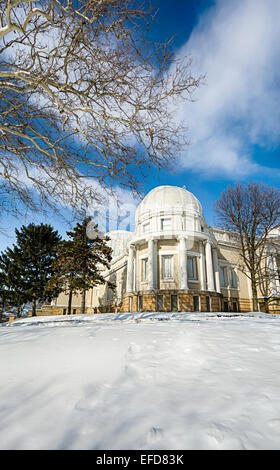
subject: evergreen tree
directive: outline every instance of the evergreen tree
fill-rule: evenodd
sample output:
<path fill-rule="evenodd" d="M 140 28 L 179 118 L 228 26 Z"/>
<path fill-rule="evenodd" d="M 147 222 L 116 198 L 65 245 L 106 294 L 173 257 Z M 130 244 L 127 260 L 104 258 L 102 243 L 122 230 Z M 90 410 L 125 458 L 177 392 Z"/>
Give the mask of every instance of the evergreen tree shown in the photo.
<path fill-rule="evenodd" d="M 38 301 L 41 302 L 52 299 L 58 293 L 53 290 L 49 291 L 48 284 L 49 280 L 54 274 L 54 261 L 57 255 L 58 246 L 61 240 L 59 234 L 50 225 L 44 224 L 36 225 L 32 223 L 27 226 L 22 226 L 20 230 L 16 229 L 16 244 L 12 249 L 8 248 L 5 252 L 1 254 L 0 265 L 4 282 L 4 289 L 8 296 L 9 302 L 21 305 L 25 302 L 32 302 L 32 316 L 36 316 L 36 305 Z"/>
<path fill-rule="evenodd" d="M 11 307 L 17 307 L 18 317 L 20 314 L 22 305 L 28 301 L 27 297 L 23 291 L 23 287 L 20 281 L 20 271 L 18 267 L 18 256 L 17 249 L 15 246 L 13 250 L 9 248 L 5 252 L 1 254 L 0 259 L 0 286 L 1 304 L 2 310 Z"/>
<path fill-rule="evenodd" d="M 72 298 L 73 294 L 82 294 L 81 309 L 81 313 L 85 313 L 85 301 L 86 291 L 95 286 L 106 282 L 101 272 L 102 267 L 109 268 L 112 257 L 112 249 L 107 245 L 108 237 L 101 237 L 95 225 L 96 237 L 90 239 L 87 235 L 87 226 L 91 219 L 87 217 L 81 223 L 77 223 L 73 231 L 66 232 L 70 239 L 61 243 L 59 249 L 58 257 L 55 263 L 55 267 L 56 273 L 49 283 L 50 289 L 58 289 L 69 295 L 67 313 L 71 315 Z M 108 283 L 111 290 L 115 287 L 112 283 Z"/>

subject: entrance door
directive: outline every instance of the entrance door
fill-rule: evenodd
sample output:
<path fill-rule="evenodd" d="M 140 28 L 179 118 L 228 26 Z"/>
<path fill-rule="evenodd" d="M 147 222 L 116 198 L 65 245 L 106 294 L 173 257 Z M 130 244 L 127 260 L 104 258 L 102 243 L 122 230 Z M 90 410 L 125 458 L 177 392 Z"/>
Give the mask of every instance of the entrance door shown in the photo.
<path fill-rule="evenodd" d="M 141 312 L 143 311 L 143 299 L 142 295 L 139 295 L 138 298 L 138 311 Z"/>
<path fill-rule="evenodd" d="M 211 311 L 210 300 L 210 296 L 206 296 L 206 311 L 209 312 Z"/>
<path fill-rule="evenodd" d="M 200 296 L 196 295 L 194 296 L 193 297 L 193 302 L 194 312 L 199 312 L 200 308 L 199 307 L 199 297 Z"/>
<path fill-rule="evenodd" d="M 159 294 L 156 297 L 156 310 L 159 312 L 163 311 L 164 309 L 163 299 L 163 295 Z"/>
<path fill-rule="evenodd" d="M 172 294 L 171 297 L 171 311 L 175 311 L 174 312 L 178 311 L 178 296 L 176 294 Z"/>

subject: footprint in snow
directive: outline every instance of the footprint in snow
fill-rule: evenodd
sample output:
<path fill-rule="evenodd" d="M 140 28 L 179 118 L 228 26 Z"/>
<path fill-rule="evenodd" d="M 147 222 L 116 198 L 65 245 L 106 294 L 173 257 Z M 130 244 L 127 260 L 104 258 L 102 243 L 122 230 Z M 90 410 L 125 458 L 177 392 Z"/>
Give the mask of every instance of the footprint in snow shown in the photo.
<path fill-rule="evenodd" d="M 164 432 L 162 428 L 152 427 L 149 431 L 147 435 L 147 443 L 152 443 L 160 441 L 163 437 Z"/>

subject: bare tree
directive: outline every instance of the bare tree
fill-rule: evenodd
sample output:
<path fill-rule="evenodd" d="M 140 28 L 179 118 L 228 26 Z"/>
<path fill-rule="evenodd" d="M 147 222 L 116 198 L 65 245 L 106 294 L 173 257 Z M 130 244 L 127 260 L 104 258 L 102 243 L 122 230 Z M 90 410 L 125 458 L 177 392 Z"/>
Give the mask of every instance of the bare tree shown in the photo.
<path fill-rule="evenodd" d="M 222 194 L 220 198 L 216 203 L 216 209 L 221 226 L 228 230 L 237 234 L 240 248 L 240 255 L 241 263 L 239 267 L 249 278 L 251 282 L 253 303 L 253 310 L 258 311 L 258 287 L 263 288 L 268 285 L 275 276 L 275 270 L 269 267 L 269 258 L 271 254 L 272 240 L 271 236 L 272 232 L 280 223 L 280 194 L 279 189 L 262 184 L 253 182 L 246 185 L 237 183 L 234 187 L 228 187 Z"/>
<path fill-rule="evenodd" d="M 2 192 L 6 195 L 5 208 L 17 207 L 18 200 L 34 208 L 41 202 L 47 203 L 58 199 L 75 207 L 97 197 L 101 189 L 117 183 L 133 190 L 138 188 L 136 175 L 140 169 L 152 164 L 160 168 L 172 165 L 173 158 L 187 142 L 185 126 L 177 123 L 175 110 L 179 100 L 192 100 L 192 94 L 201 82 L 201 77 L 194 77 L 191 72 L 191 61 L 189 57 L 178 59 L 172 56 L 170 43 L 162 44 L 148 41 L 145 34 L 153 18 L 153 9 L 144 9 L 146 3 L 132 0 L 0 0 L 0 52 L 0 135 Z M 39 197 L 34 199 L 34 188 Z"/>

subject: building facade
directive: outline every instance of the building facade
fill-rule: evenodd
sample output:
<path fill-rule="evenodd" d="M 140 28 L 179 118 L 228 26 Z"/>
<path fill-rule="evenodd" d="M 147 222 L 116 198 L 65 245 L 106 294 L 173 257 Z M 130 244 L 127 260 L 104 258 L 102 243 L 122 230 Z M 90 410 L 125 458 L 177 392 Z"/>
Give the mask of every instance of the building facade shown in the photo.
<path fill-rule="evenodd" d="M 107 233 L 113 250 L 113 258 L 110 269 L 104 272 L 105 278 L 117 285 L 114 292 L 108 289 L 107 283 L 89 290 L 86 297 L 86 313 L 111 312 L 172 311 L 206 311 L 246 312 L 252 310 L 252 298 L 250 282 L 247 276 L 239 269 L 241 261 L 239 256 L 238 241 L 235 235 L 227 231 L 211 227 L 206 224 L 200 202 L 193 194 L 184 188 L 173 186 L 159 186 L 150 191 L 138 206 L 135 215 L 135 232 L 122 231 L 118 230 Z M 62 294 L 52 303 L 52 313 L 67 313 L 68 295 Z M 275 313 L 280 313 L 277 297 L 280 285 L 278 277 L 273 280 L 276 297 L 270 308 Z M 72 313 L 79 313 L 81 302 L 80 296 L 73 296 Z M 272 255 L 273 269 L 278 270 L 278 253 Z M 260 310 L 262 310 L 262 303 L 260 298 Z"/>

